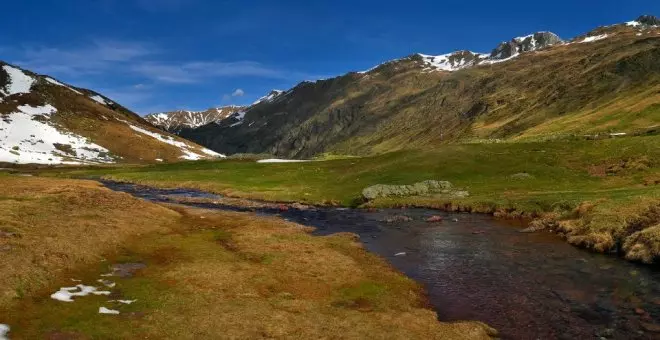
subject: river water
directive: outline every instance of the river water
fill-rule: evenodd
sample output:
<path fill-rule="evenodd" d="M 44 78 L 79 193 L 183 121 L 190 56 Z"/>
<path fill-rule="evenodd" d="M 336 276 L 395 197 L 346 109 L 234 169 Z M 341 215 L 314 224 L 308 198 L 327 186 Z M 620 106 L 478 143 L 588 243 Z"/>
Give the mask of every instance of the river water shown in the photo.
<path fill-rule="evenodd" d="M 351 232 L 359 235 L 366 249 L 383 257 L 397 269 L 422 284 L 441 321 L 470 320 L 482 321 L 498 329 L 503 339 L 660 339 L 660 270 L 656 267 L 636 265 L 613 256 L 590 253 L 571 246 L 553 234 L 543 233 L 528 234 L 519 232 L 520 226 L 479 214 L 452 214 L 426 209 L 385 209 L 374 211 L 338 208 L 290 209 L 286 211 L 265 208 L 255 210 L 257 214 L 278 215 L 285 219 L 316 228 L 315 235 L 325 235 L 340 232 Z M 214 195 L 192 190 L 166 190 L 104 181 L 107 187 L 153 201 L 167 202 L 172 197 L 214 198 Z M 247 209 L 197 202 L 191 206 L 241 211 Z M 409 216 L 413 221 L 384 222 L 396 216 Z M 429 216 L 442 216 L 444 221 L 437 223 L 425 222 Z"/>

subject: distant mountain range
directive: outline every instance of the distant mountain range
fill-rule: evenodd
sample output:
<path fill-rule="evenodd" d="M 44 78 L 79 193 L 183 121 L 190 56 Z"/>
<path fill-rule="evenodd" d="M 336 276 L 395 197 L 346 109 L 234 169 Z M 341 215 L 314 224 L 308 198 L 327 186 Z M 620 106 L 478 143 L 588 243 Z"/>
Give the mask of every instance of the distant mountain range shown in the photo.
<path fill-rule="evenodd" d="M 213 108 L 203 111 L 188 111 L 182 110 L 169 112 L 149 114 L 145 116 L 145 119 L 154 125 L 164 130 L 174 133 L 180 133 L 184 130 L 194 129 L 212 123 L 218 123 L 223 120 L 232 116 L 239 117 L 246 111 L 262 102 L 268 102 L 283 93 L 283 91 L 273 89 L 270 93 L 262 97 L 249 106 L 237 106 L 233 105 Z"/>
<path fill-rule="evenodd" d="M 489 53 L 461 51 L 440 55 L 417 54 L 383 63 L 369 70 L 316 81 L 305 81 L 286 91 L 275 90 L 246 107 L 221 107 L 199 112 L 179 111 L 149 115 L 144 119 L 104 95 L 0 62 L 0 163 L 87 164 L 123 162 L 146 163 L 215 158 L 234 153 L 268 153 L 287 158 L 306 158 L 322 153 L 366 155 L 410 148 L 430 148 L 457 141 L 480 142 L 531 140 L 601 134 L 621 136 L 628 134 L 657 131 L 660 123 L 660 20 L 653 16 L 643 16 L 631 22 L 602 27 L 567 41 L 550 32 L 539 32 L 500 43 Z"/>
<path fill-rule="evenodd" d="M 34 73 L 0 61 L 0 163 L 25 164 L 93 164 L 122 162 L 145 163 L 216 158 L 221 155 L 177 136 L 158 130 L 139 116 L 99 93 L 65 84 L 51 77 Z"/>
<path fill-rule="evenodd" d="M 544 139 L 572 135 L 610 133 L 619 135 L 655 129 L 660 122 L 660 20 L 653 16 L 643 16 L 631 22 L 601 27 L 573 39 L 563 40 L 552 32 L 539 32 L 500 43 L 489 53 L 461 51 L 440 55 L 417 54 L 386 62 L 366 71 L 349 73 L 335 78 L 303 82 L 285 92 L 277 91 L 254 104 L 209 124 L 181 129 L 179 135 L 222 153 L 270 153 L 283 157 L 304 158 L 327 152 L 358 155 L 373 154 L 409 148 L 428 148 L 455 141 L 484 141 Z"/>
<path fill-rule="evenodd" d="M 144 117 L 150 123 L 167 131 L 176 133 L 185 128 L 195 128 L 222 120 L 237 112 L 244 110 L 246 107 L 236 106 L 227 106 L 225 107 L 213 108 L 203 111 L 186 111 L 182 110 L 169 112 L 149 114 Z"/>

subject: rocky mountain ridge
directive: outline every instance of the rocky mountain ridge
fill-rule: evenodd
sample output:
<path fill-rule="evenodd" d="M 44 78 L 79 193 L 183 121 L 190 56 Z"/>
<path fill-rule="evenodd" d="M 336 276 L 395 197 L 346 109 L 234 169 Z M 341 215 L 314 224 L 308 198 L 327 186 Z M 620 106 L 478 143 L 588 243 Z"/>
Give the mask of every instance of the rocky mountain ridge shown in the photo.
<path fill-rule="evenodd" d="M 185 128 L 195 128 L 222 120 L 237 112 L 244 110 L 246 107 L 230 105 L 222 107 L 212 108 L 202 111 L 195 111 L 181 110 L 168 112 L 149 114 L 144 117 L 147 121 L 156 126 L 161 128 L 166 131 L 175 133 Z"/>
<path fill-rule="evenodd" d="M 566 42 L 551 32 L 539 32 L 499 44 L 491 53 L 478 53 L 463 51 L 437 56 L 417 54 L 384 63 L 364 72 L 352 72 L 335 78 L 303 82 L 268 101 L 251 106 L 217 123 L 180 132 L 183 136 L 222 153 L 268 153 L 291 158 L 305 158 L 327 152 L 347 154 L 371 154 L 416 147 L 430 147 L 459 140 L 479 140 L 533 138 L 549 138 L 554 134 L 596 133 L 600 131 L 621 134 L 659 124 L 660 97 L 655 90 L 660 77 L 660 31 L 655 17 L 644 16 L 627 23 L 601 27 Z"/>

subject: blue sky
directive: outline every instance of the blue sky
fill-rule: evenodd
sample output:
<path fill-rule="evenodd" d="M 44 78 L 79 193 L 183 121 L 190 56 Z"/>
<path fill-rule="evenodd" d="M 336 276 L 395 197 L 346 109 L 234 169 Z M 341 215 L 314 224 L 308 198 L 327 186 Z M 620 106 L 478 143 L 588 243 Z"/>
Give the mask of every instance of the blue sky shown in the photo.
<path fill-rule="evenodd" d="M 441 54 L 460 49 L 488 52 L 501 41 L 536 31 L 550 30 L 567 39 L 599 26 L 632 20 L 642 14 L 660 15 L 660 0 L 580 0 L 530 1 L 442 1 L 438 0 L 396 1 L 337 0 L 333 1 L 110 0 L 22 0 L 3 3 L 0 48 L 0 59 L 54 77 L 71 84 L 96 90 L 141 114 L 178 109 L 205 109 L 213 106 L 250 103 L 272 89 L 287 89 L 301 81 L 317 79 L 370 68 L 384 61 L 416 53 Z"/>

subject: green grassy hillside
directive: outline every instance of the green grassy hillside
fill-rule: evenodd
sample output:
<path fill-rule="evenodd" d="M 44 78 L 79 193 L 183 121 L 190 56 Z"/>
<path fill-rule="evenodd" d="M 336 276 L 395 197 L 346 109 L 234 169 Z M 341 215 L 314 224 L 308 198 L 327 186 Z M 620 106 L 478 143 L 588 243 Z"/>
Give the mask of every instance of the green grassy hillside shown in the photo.
<path fill-rule="evenodd" d="M 463 69 L 455 72 L 429 71 L 422 58 L 418 55 L 384 64 L 366 73 L 351 73 L 340 77 L 312 82 L 304 82 L 272 101 L 259 104 L 247 110 L 243 124 L 231 120 L 181 132 L 183 136 L 222 153 L 269 153 L 288 158 L 305 158 L 326 152 L 356 155 L 371 155 L 411 148 L 429 148 L 456 141 L 492 139 L 539 140 L 570 136 L 616 133 L 631 133 L 656 128 L 660 125 L 660 33 L 658 28 L 641 29 L 620 25 L 595 30 L 589 35 L 608 34 L 605 39 L 584 43 L 581 37 L 568 43 L 520 55 L 510 60 Z"/>

